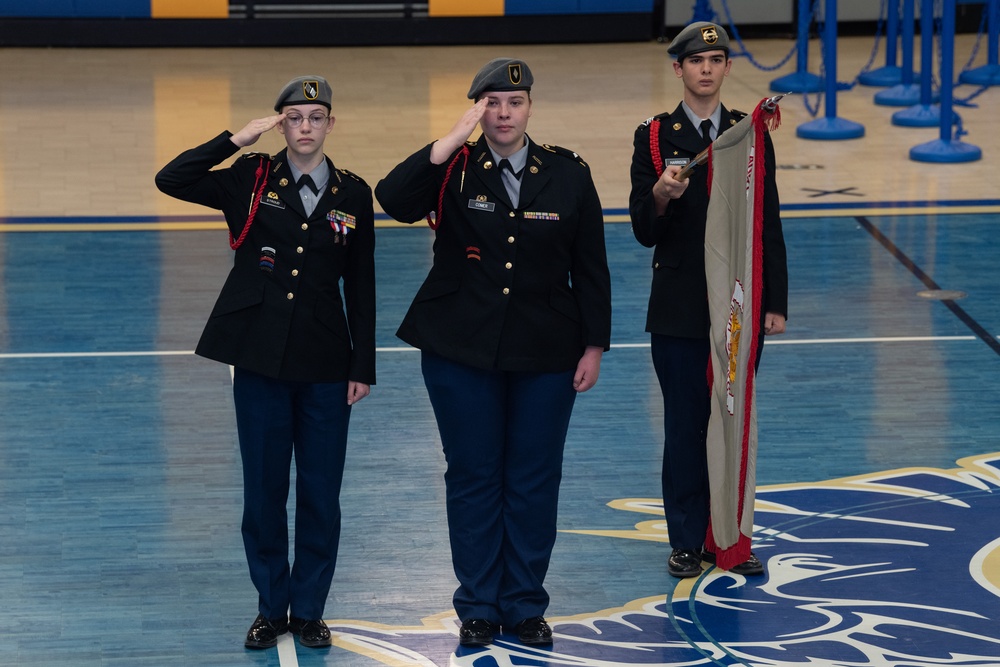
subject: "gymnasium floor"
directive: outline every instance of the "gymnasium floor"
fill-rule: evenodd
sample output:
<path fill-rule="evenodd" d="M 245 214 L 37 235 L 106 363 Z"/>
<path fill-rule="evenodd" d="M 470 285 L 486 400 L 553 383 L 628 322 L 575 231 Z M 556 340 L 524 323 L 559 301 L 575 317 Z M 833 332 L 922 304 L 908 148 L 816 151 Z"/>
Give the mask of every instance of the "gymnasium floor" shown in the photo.
<path fill-rule="evenodd" d="M 668 548 L 659 497 L 661 406 L 643 329 L 651 252 L 635 243 L 626 219 L 632 132 L 640 121 L 675 106 L 681 93 L 661 44 L 320 49 L 0 50 L 0 601 L 0 664 L 24 666 L 288 666 L 754 665 L 865 666 L 1000 665 L 1000 411 L 997 407 L 1000 354 L 996 264 L 1000 257 L 995 88 L 956 108 L 981 161 L 941 165 L 911 161 L 909 148 L 939 138 L 939 128 L 907 129 L 889 123 L 895 108 L 873 105 L 874 88 L 856 87 L 838 94 L 838 117 L 864 124 L 864 138 L 842 141 L 798 140 L 794 129 L 812 118 L 800 94 L 782 101 L 783 126 L 774 133 L 790 276 L 789 333 L 768 341 L 759 378 L 760 434 L 755 550 L 768 564 L 767 579 L 746 581 L 709 568 L 699 579 L 677 582 L 665 573 Z M 154 190 L 152 175 L 178 152 L 270 112 L 275 94 L 289 78 L 306 72 L 326 75 L 334 86 L 336 125 L 326 148 L 335 162 L 374 184 L 402 158 L 448 130 L 466 106 L 465 92 L 477 67 L 498 54 L 524 57 L 535 73 L 531 137 L 577 150 L 591 165 L 605 209 L 614 298 L 613 342 L 597 387 L 579 398 L 570 428 L 560 509 L 560 533 L 547 582 L 556 641 L 550 650 L 527 649 L 506 635 L 488 650 L 458 651 L 443 495 L 443 459 L 415 353 L 393 334 L 428 265 L 432 233 L 383 221 L 377 233 L 379 379 L 353 414 L 344 493 L 341 555 L 327 609 L 336 646 L 320 651 L 299 648 L 287 635 L 275 650 L 246 652 L 242 637 L 257 611 L 240 540 L 241 482 L 228 368 L 191 354 L 231 260 L 224 227 L 216 213 L 172 200 Z M 722 96 L 728 106 L 747 110 L 769 93 L 768 82 L 796 66 L 763 72 L 739 57 Z M 840 39 L 839 80 L 850 81 L 869 60 L 871 38 Z M 781 39 L 747 43 L 757 61 L 774 64 L 795 45 Z M 276 133 L 263 138 L 254 149 L 276 153 L 284 144 Z M 974 50 L 972 36 L 957 44 L 956 70 Z"/>

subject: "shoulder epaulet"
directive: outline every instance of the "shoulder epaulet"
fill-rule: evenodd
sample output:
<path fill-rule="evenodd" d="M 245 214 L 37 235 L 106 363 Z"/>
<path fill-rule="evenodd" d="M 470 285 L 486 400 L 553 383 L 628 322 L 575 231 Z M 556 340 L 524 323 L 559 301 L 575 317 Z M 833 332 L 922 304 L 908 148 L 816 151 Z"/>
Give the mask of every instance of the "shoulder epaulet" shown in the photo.
<path fill-rule="evenodd" d="M 638 128 L 647 127 L 655 120 L 661 120 L 670 116 L 670 112 L 665 112 L 652 117 L 651 117 L 639 124 Z"/>
<path fill-rule="evenodd" d="M 361 182 L 365 181 L 358 175 L 346 169 L 337 169 L 338 172 L 354 179 Z"/>
<path fill-rule="evenodd" d="M 734 117 L 738 119 L 740 119 L 744 118 L 747 114 L 748 113 L 738 110 L 734 109 L 730 109 L 730 114 Z"/>
<path fill-rule="evenodd" d="M 242 159 L 264 159 L 269 161 L 272 159 L 270 155 L 266 153 L 260 152 L 248 152 L 241 155 Z"/>
<path fill-rule="evenodd" d="M 356 174 L 346 169 L 338 168 L 335 171 L 335 176 L 337 177 L 338 181 L 343 182 L 343 177 L 347 177 L 356 181 L 362 185 L 368 187 L 367 183 L 363 178 Z"/>
<path fill-rule="evenodd" d="M 583 166 L 587 166 L 586 162 L 580 157 L 578 153 L 562 147 L 546 144 L 541 144 L 542 148 L 547 151 L 576 161 Z"/>
<path fill-rule="evenodd" d="M 476 147 L 477 145 L 477 141 L 473 140 L 472 140 L 464 142 L 466 143 L 464 144 L 470 148 Z"/>

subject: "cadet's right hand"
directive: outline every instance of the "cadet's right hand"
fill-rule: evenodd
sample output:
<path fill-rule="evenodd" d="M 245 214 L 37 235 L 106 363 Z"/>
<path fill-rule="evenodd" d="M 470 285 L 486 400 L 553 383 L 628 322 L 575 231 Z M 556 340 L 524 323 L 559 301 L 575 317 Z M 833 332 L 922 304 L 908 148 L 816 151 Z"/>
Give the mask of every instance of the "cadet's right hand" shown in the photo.
<path fill-rule="evenodd" d="M 435 164 L 442 164 L 454 151 L 459 149 L 471 135 L 484 114 L 488 103 L 488 97 L 483 97 L 465 112 L 459 120 L 446 136 L 436 141 L 431 150 L 431 162 Z"/>
<path fill-rule="evenodd" d="M 683 168 L 679 166 L 673 165 L 666 168 L 658 181 L 654 186 L 654 194 L 669 199 L 677 199 L 684 193 L 689 183 L 689 179 L 680 180 L 676 180 L 676 176 Z M 657 193 L 658 188 L 660 192 Z"/>
<path fill-rule="evenodd" d="M 252 120 L 242 129 L 236 133 L 231 137 L 231 141 L 240 148 L 249 146 L 257 142 L 261 135 L 277 126 L 285 117 L 284 113 L 258 119 Z"/>
<path fill-rule="evenodd" d="M 664 215 L 668 204 L 670 200 L 677 199 L 682 196 L 689 184 L 689 179 L 680 180 L 676 180 L 676 176 L 683 168 L 677 165 L 667 166 L 659 179 L 653 184 L 652 193 L 654 197 L 654 205 L 657 215 Z"/>

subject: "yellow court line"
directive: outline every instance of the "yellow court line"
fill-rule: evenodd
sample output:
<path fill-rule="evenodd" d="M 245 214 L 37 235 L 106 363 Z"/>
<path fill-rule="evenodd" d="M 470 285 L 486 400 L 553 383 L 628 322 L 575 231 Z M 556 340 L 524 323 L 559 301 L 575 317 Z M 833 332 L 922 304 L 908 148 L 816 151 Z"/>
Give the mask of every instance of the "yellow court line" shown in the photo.
<path fill-rule="evenodd" d="M 48 223 L 26 224 L 22 223 L 0 224 L 0 232 L 71 232 L 114 231 L 187 231 L 220 230 L 226 229 L 225 223 L 214 221 L 202 222 L 175 222 L 143 223 Z"/>
<path fill-rule="evenodd" d="M 226 223 L 216 220 L 183 222 L 83 223 L 0 223 L 0 233 L 37 232 L 84 232 L 107 231 L 193 231 L 226 230 Z M 942 207 L 859 208 L 843 209 L 787 210 L 782 212 L 783 219 L 846 217 L 877 217 L 911 215 L 988 214 L 1000 214 L 1000 206 L 968 206 Z M 425 228 L 426 224 L 418 221 L 412 224 L 401 223 L 390 219 L 380 219 L 375 222 L 375 228 Z M 604 215 L 605 223 L 629 223 L 630 219 L 627 213 Z"/>
<path fill-rule="evenodd" d="M 930 215 L 973 214 L 1000 214 L 1000 207 L 994 206 L 972 206 L 938 207 L 860 208 L 852 209 L 790 210 L 782 211 L 782 219 L 804 218 L 849 217 L 879 217 L 909 215 L 925 216 Z"/>

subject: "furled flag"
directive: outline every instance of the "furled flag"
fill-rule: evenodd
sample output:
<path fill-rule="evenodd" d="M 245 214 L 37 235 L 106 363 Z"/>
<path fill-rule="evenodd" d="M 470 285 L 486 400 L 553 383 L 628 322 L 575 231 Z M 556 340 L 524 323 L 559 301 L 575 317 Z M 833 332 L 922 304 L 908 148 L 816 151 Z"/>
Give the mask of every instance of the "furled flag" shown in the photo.
<path fill-rule="evenodd" d="M 756 110 L 717 138 L 708 151 L 710 192 L 705 239 L 705 258 L 711 326 L 710 378 L 712 403 L 707 435 L 707 448 L 711 501 L 711 520 L 705 546 L 716 553 L 716 564 L 727 570 L 749 559 L 756 483 L 757 417 L 755 399 L 755 372 L 762 302 L 764 171 L 765 131 L 776 128 L 780 118 L 774 98 L 763 100 Z"/>

